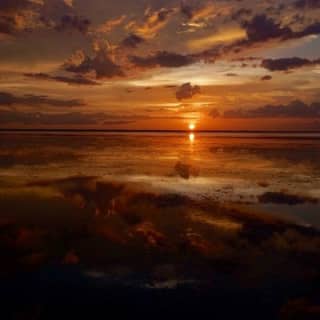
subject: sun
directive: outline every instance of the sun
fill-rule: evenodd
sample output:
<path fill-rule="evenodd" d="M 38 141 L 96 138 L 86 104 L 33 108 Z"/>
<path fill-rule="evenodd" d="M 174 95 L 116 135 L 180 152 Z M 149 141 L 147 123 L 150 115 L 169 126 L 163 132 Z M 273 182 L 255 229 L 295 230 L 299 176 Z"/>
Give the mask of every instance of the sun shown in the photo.
<path fill-rule="evenodd" d="M 189 130 L 193 131 L 195 128 L 195 124 L 191 123 L 189 125 Z"/>

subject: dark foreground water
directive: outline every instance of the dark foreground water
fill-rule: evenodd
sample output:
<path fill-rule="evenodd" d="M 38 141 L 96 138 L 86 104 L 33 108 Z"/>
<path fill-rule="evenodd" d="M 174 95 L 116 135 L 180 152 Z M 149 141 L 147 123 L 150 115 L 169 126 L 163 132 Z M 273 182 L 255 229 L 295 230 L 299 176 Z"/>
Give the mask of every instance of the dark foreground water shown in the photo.
<path fill-rule="evenodd" d="M 320 141 L 318 135 L 286 134 L 225 134 L 129 133 L 123 134 L 81 133 L 11 133 L 0 134 L 0 319 L 95 319 L 125 316 L 132 318 L 210 317 L 220 319 L 320 319 Z"/>

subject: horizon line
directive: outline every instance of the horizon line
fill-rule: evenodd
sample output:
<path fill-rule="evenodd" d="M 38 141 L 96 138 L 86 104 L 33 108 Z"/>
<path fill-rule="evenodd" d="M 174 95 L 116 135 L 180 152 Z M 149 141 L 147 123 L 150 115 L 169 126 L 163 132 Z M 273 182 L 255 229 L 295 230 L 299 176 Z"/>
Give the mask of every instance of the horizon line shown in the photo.
<path fill-rule="evenodd" d="M 320 130 L 199 130 L 177 129 L 83 129 L 77 128 L 79 129 L 61 128 L 0 128 L 0 132 L 6 132 L 4 131 L 13 132 L 94 132 L 127 133 L 131 132 L 135 133 L 155 133 L 159 132 L 168 133 L 311 133 L 309 134 L 316 133 L 320 133 Z"/>

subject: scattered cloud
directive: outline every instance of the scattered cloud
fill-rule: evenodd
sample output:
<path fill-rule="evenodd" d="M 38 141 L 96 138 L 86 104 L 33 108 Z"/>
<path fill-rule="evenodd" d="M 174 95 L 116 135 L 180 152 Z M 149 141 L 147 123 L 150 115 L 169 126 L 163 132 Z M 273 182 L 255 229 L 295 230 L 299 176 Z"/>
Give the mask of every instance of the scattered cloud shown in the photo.
<path fill-rule="evenodd" d="M 86 55 L 82 52 L 77 52 L 77 54 L 73 56 L 65 63 L 63 67 L 65 71 L 72 72 L 78 74 L 87 74 L 91 72 L 95 73 L 97 79 L 105 78 L 120 77 L 124 76 L 124 73 L 120 66 L 114 62 L 110 53 L 106 48 L 100 47 L 96 51 L 92 58 Z"/>
<path fill-rule="evenodd" d="M 237 109 L 232 109 L 225 111 L 221 113 L 216 109 L 211 110 L 210 116 L 215 117 L 219 117 L 240 119 L 255 118 L 316 118 L 320 117 L 320 103 L 314 102 L 309 105 L 299 100 L 295 100 L 286 105 L 267 105 L 260 107 L 252 109 L 243 108 Z"/>
<path fill-rule="evenodd" d="M 245 31 L 241 28 L 237 27 L 227 28 L 225 27 L 224 29 L 218 30 L 212 34 L 211 34 L 201 37 L 194 38 L 188 41 L 188 47 L 193 50 L 200 50 L 207 49 L 215 45 L 226 43 L 230 43 L 236 41 L 236 40 L 245 39 L 246 35 Z"/>
<path fill-rule="evenodd" d="M 141 37 L 135 34 L 129 34 L 121 43 L 122 47 L 131 48 L 136 48 L 137 46 L 145 41 L 144 38 Z"/>
<path fill-rule="evenodd" d="M 3 0 L 0 4 L 0 26 L 1 46 L 2 69 L 9 72 L 12 82 L 19 78 L 15 73 L 22 64 L 25 76 L 40 81 L 32 81 L 32 85 L 40 85 L 41 80 L 52 81 L 74 85 L 92 86 L 101 84 L 101 90 L 106 86 L 106 96 L 110 97 L 109 87 L 118 87 L 114 92 L 137 103 L 147 100 L 173 99 L 169 92 L 160 93 L 165 84 L 184 84 L 175 92 L 178 100 L 189 99 L 199 92 L 199 87 L 184 83 L 190 81 L 200 84 L 203 88 L 208 84 L 207 95 L 201 95 L 198 102 L 205 101 L 205 105 L 224 105 L 227 111 L 237 98 L 241 107 L 250 108 L 271 102 L 272 97 L 287 96 L 273 99 L 285 105 L 293 98 L 312 102 L 318 94 L 313 79 L 317 80 L 319 59 L 315 59 L 312 45 L 318 46 L 320 30 L 320 24 L 317 18 L 318 0 L 293 0 L 287 7 L 274 1 L 259 4 L 248 1 L 207 1 L 189 0 L 173 2 L 168 0 L 158 3 L 148 0 L 137 4 L 128 1 L 126 6 L 93 1 L 90 5 L 83 1 L 61 0 Z M 298 83 L 296 74 L 287 72 L 288 81 L 280 88 L 274 71 L 288 71 L 310 66 L 302 71 L 311 73 L 307 84 Z M 216 96 L 209 92 L 215 84 L 228 86 L 245 84 L 249 79 L 256 81 L 257 94 L 253 94 L 254 87 L 241 92 L 234 88 L 227 95 L 225 86 Z M 90 95 L 96 109 L 102 105 L 103 98 L 99 88 L 90 88 Z M 58 85 L 59 96 L 75 88 Z M 130 86 L 154 87 L 143 95 L 139 89 Z M 41 91 L 50 96 L 49 86 L 42 83 Z M 108 99 L 105 105 L 114 111 L 113 99 Z M 266 92 L 260 94 L 261 81 L 265 82 Z M 75 50 L 79 51 L 62 65 L 63 61 Z M 230 109 L 223 117 L 230 117 L 235 110 Z M 23 95 L 23 87 L 20 85 L 21 99 L 28 100 Z M 45 96 L 40 103 L 47 103 L 49 98 Z M 254 117 L 250 111 L 242 117 Z M 173 70 L 150 70 L 159 68 L 170 68 Z M 260 66 L 270 72 L 261 73 Z M 237 77 L 231 82 L 225 77 Z M 207 63 L 216 63 L 206 69 Z M 9 86 L 2 81 L 4 89 Z M 28 82 L 20 77 L 18 81 Z M 133 93 L 126 97 L 125 92 Z M 288 89 L 288 93 L 279 92 Z M 203 109 L 194 112 L 203 113 Z M 197 75 L 190 77 L 194 71 Z M 129 88 L 124 91 L 120 87 Z"/>
<path fill-rule="evenodd" d="M 311 60 L 297 57 L 293 57 L 291 58 L 270 59 L 266 59 L 262 60 L 261 66 L 270 71 L 287 71 L 293 69 L 295 69 L 307 66 L 311 66 L 315 65 L 320 64 L 320 59 L 315 60 Z"/>
<path fill-rule="evenodd" d="M 155 54 L 143 57 L 137 56 L 132 56 L 128 58 L 135 66 L 144 68 L 165 67 L 173 68 L 178 67 L 186 66 L 192 64 L 194 61 L 192 57 L 187 55 L 183 55 L 175 53 L 171 53 L 166 51 L 160 51 Z"/>
<path fill-rule="evenodd" d="M 126 15 L 121 15 L 121 16 L 111 19 L 107 20 L 107 21 L 100 25 L 96 28 L 96 32 L 101 33 L 109 33 L 119 26 L 125 21 L 126 17 Z"/>
<path fill-rule="evenodd" d="M 202 20 L 203 19 L 207 19 L 213 15 L 215 10 L 217 9 L 214 4 L 209 2 L 205 3 L 193 2 L 192 4 L 191 1 L 182 1 L 180 5 L 180 10 L 181 14 L 187 18 L 189 20 L 193 22 L 198 22 Z"/>
<path fill-rule="evenodd" d="M 44 73 L 25 73 L 24 76 L 40 80 L 52 80 L 54 81 L 66 83 L 72 85 L 100 85 L 100 83 L 90 79 L 84 77 L 80 75 L 72 78 L 63 76 L 54 76 Z"/>
<path fill-rule="evenodd" d="M 34 26 L 36 17 L 35 8 L 40 6 L 31 1 L 27 0 L 0 0 L 0 34 L 12 36 L 19 32 L 30 30 Z"/>
<path fill-rule="evenodd" d="M 0 106 L 22 105 L 27 106 L 38 106 L 45 105 L 57 107 L 77 107 L 85 105 L 83 101 L 76 99 L 68 100 L 53 98 L 47 96 L 31 95 L 16 96 L 10 93 L 4 92 L 0 92 Z"/>
<path fill-rule="evenodd" d="M 238 54 L 241 52 L 254 48 L 268 45 L 272 42 L 282 42 L 300 39 L 308 36 L 320 34 L 320 23 L 316 21 L 305 26 L 300 30 L 295 30 L 289 25 L 284 25 L 279 22 L 276 22 L 273 18 L 269 17 L 265 14 L 258 14 L 248 20 L 242 21 L 242 27 L 246 34 L 246 38 L 244 39 L 237 40 L 229 44 L 223 45 L 216 45 L 211 48 L 197 54 L 198 58 L 213 62 L 219 58 L 224 58 L 229 54 Z"/>
<path fill-rule="evenodd" d="M 272 76 L 268 75 L 264 75 L 266 76 L 262 76 L 261 79 L 263 81 L 267 81 L 272 79 Z"/>
<path fill-rule="evenodd" d="M 252 43 L 264 41 L 272 39 L 278 39 L 287 40 L 296 39 L 311 35 L 318 34 L 320 33 L 320 23 L 318 22 L 312 23 L 306 26 L 300 31 L 294 31 L 290 26 L 286 25 L 282 26 L 281 24 L 276 22 L 271 18 L 268 17 L 264 14 L 254 16 L 251 21 L 250 20 L 243 23 L 243 27 L 245 28 L 247 35 L 248 39 L 248 43 Z"/>
<path fill-rule="evenodd" d="M 265 41 L 271 39 L 283 37 L 287 37 L 291 36 L 292 32 L 290 28 L 281 26 L 280 23 L 276 23 L 272 18 L 269 18 L 264 14 L 254 16 L 251 20 L 243 22 L 243 26 L 245 29 L 247 36 L 249 42 L 254 42 Z"/>
<path fill-rule="evenodd" d="M 153 11 L 149 8 L 147 8 L 144 13 L 144 17 L 142 22 L 140 22 L 133 20 L 127 24 L 126 29 L 135 34 L 147 39 L 154 38 L 160 30 L 166 26 L 172 16 L 177 10 L 173 8 L 162 8 L 158 10 Z"/>
<path fill-rule="evenodd" d="M 191 85 L 191 83 L 187 83 L 183 84 L 178 88 L 176 92 L 176 96 L 177 100 L 190 99 L 195 95 L 200 93 L 200 87 L 196 85 L 194 86 Z"/>
<path fill-rule="evenodd" d="M 0 113 L 0 124 L 12 124 L 35 125 L 95 125 L 101 123 L 105 119 L 105 115 L 102 113 L 92 113 L 94 114 L 77 112 L 63 113 L 51 113 L 49 114 L 41 112 L 26 112 L 10 111 L 6 111 L 2 110 Z"/>
<path fill-rule="evenodd" d="M 252 15 L 253 11 L 252 9 L 248 8 L 239 8 L 241 9 L 236 9 L 231 16 L 232 20 L 238 20 L 250 17 Z"/>
<path fill-rule="evenodd" d="M 318 0 L 297 0 L 294 4 L 295 7 L 299 9 L 304 9 L 308 8 L 315 9 L 320 8 L 320 1 Z"/>
<path fill-rule="evenodd" d="M 81 126 L 82 125 L 100 125 L 107 126 L 122 125 L 126 125 L 137 121 L 133 118 L 127 118 L 119 116 L 107 114 L 102 112 L 88 113 L 90 112 L 68 112 L 56 113 L 34 112 L 24 112 L 13 110 L 0 110 L 0 124 L 5 125 L 45 125 L 52 126 L 75 125 Z"/>
<path fill-rule="evenodd" d="M 78 31 L 83 34 L 85 34 L 88 32 L 91 21 L 86 18 L 77 16 L 67 15 L 63 15 L 61 18 L 60 22 L 56 25 L 55 29 L 58 31 L 74 31 L 74 30 Z"/>

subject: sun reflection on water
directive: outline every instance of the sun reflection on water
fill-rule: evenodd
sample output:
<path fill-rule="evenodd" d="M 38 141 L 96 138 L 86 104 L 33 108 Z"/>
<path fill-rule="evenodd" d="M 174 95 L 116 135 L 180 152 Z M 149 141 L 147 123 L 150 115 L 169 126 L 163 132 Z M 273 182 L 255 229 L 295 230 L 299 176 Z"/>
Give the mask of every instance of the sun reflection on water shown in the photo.
<path fill-rule="evenodd" d="M 194 133 L 190 133 L 189 136 L 189 141 L 192 143 L 194 143 L 195 139 L 195 134 Z"/>

